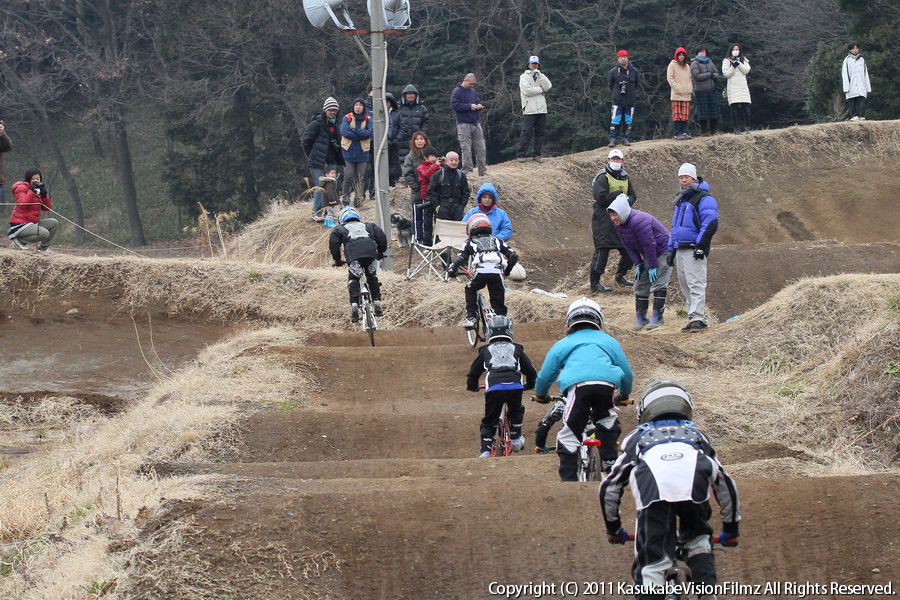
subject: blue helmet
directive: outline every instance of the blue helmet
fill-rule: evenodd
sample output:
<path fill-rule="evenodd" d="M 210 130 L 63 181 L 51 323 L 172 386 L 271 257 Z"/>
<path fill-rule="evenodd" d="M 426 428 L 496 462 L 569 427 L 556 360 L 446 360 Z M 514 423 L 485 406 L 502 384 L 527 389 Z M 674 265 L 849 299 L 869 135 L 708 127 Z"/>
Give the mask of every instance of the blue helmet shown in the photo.
<path fill-rule="evenodd" d="M 351 206 L 346 206 L 341 209 L 339 216 L 339 221 L 342 225 L 348 221 L 353 220 L 361 221 L 360 212 L 355 208 Z"/>

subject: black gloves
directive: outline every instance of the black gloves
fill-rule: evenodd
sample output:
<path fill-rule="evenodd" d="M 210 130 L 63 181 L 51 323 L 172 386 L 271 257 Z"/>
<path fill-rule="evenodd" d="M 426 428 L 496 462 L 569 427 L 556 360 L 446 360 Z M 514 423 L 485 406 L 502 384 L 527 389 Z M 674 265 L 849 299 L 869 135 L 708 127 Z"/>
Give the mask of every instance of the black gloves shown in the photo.
<path fill-rule="evenodd" d="M 452 267 L 447 270 L 447 275 L 452 278 L 456 278 L 458 275 L 457 271 L 453 268 Z"/>
<path fill-rule="evenodd" d="M 676 253 L 675 251 L 671 251 L 666 253 L 666 260 L 665 258 L 666 264 L 670 267 L 674 267 L 675 265 L 675 261 Z"/>
<path fill-rule="evenodd" d="M 699 247 L 696 247 L 693 254 L 695 260 L 704 260 L 706 257 L 706 252 L 703 248 Z"/>

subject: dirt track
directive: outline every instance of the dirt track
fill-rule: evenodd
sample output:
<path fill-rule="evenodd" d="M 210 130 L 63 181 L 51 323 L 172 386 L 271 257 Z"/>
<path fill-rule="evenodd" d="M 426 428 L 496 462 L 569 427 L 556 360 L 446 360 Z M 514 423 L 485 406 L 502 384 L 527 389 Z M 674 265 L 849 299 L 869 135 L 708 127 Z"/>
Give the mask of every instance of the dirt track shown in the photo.
<path fill-rule="evenodd" d="M 562 598 L 561 583 L 575 581 L 586 598 L 584 582 L 629 582 L 630 549 L 607 545 L 597 505 L 595 484 L 560 484 L 554 456 L 520 454 L 507 459 L 476 459 L 483 397 L 464 392 L 464 375 L 473 357 L 458 327 L 380 330 L 376 348 L 367 347 L 362 333 L 310 333 L 307 345 L 260 349 L 260 358 L 312 374 L 314 397 L 299 408 L 248 413 L 238 454 L 203 463 L 170 462 L 152 465 L 160 477 L 189 473 L 221 473 L 228 478 L 215 499 L 165 503 L 157 518 L 142 523 L 144 540 L 179 523 L 193 526 L 183 545 L 157 559 L 170 579 L 135 579 L 126 597 L 145 600 L 211 598 L 250 600 L 348 599 L 473 600 L 492 597 L 488 584 L 556 584 L 556 592 L 542 597 Z M 798 277 L 854 272 L 898 273 L 897 154 L 882 155 L 847 221 L 836 220 L 835 213 L 850 192 L 837 165 L 847 160 L 846 148 L 824 159 L 817 188 L 806 174 L 811 158 L 798 147 L 797 166 L 783 160 L 772 169 L 772 184 L 762 190 L 758 178 L 735 173 L 733 187 L 723 184 L 722 205 L 731 212 L 731 229 L 711 255 L 709 304 L 720 321 L 758 305 Z M 0 307 L 0 348 L 8 358 L 0 367 L 1 397 L 49 392 L 76 396 L 98 405 L 119 407 L 147 390 L 159 374 L 190 360 L 198 350 L 234 330 L 233 324 L 168 314 L 157 306 L 137 307 L 135 321 L 98 297 L 34 298 L 19 288 Z M 862 476 L 820 478 L 738 477 L 744 511 L 740 548 L 717 552 L 720 580 L 750 585 L 779 581 L 854 584 L 900 584 L 900 525 L 897 518 L 900 477 L 894 472 Z M 562 220 L 545 220 L 542 205 L 517 192 L 517 165 L 492 166 L 520 223 L 520 247 L 529 260 L 529 286 L 565 288 L 571 295 L 584 293 L 590 238 L 583 198 L 561 206 Z M 746 139 L 726 137 L 680 145 L 665 141 L 635 144 L 633 164 L 648 166 L 641 209 L 663 215 L 670 183 L 648 168 L 700 153 L 710 161 L 742 151 L 755 161 L 768 147 L 775 156 L 784 156 L 783 137 Z M 729 377 L 727 372 L 709 373 L 703 357 L 686 351 L 674 298 L 663 330 L 640 336 L 614 326 L 642 387 L 651 371 L 670 368 L 702 377 Z M 754 445 L 714 436 L 726 467 L 753 463 L 762 469 L 784 457 L 813 461 L 774 432 Z M 537 365 L 561 332 L 561 321 L 517 324 L 517 336 Z M 548 160 L 540 169 L 568 169 L 581 187 L 589 183 L 597 153 Z M 777 206 L 760 213 L 760 227 L 751 227 L 760 205 L 742 206 L 742 199 L 773 197 Z M 529 405 L 524 430 L 530 444 L 543 408 Z M 812 140 L 820 130 L 793 128 L 785 134 Z M 851 145 L 866 159 L 864 128 Z M 623 430 L 634 426 L 633 408 L 622 413 Z M 628 303 L 630 291 L 620 289 L 607 296 Z M 545 230 L 524 226 L 530 210 Z M 625 494 L 625 523 L 634 513 Z M 851 597 L 812 592 L 811 598 Z M 719 598 L 754 596 L 746 590 Z M 621 598 L 607 588 L 598 597 Z M 821 200 L 811 205 L 804 188 Z M 767 596 L 797 599 L 798 593 Z M 846 141 L 845 123 L 836 134 Z"/>

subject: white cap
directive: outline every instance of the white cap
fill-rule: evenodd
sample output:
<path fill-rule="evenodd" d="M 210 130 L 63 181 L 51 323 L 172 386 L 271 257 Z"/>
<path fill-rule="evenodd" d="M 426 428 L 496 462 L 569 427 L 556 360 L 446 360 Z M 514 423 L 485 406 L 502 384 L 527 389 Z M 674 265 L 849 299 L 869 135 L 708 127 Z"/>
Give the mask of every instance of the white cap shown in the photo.
<path fill-rule="evenodd" d="M 540 64 L 540 62 L 538 56 L 533 55 L 529 57 L 529 64 L 533 64 L 532 63 L 536 64 Z"/>
<path fill-rule="evenodd" d="M 617 149 L 614 149 L 610 151 L 608 155 L 608 159 L 616 158 L 623 159 L 624 161 L 624 156 L 621 150 Z"/>
<path fill-rule="evenodd" d="M 678 171 L 678 176 L 687 175 L 691 177 L 696 180 L 698 180 L 697 173 L 695 165 L 688 163 L 683 163 Z"/>

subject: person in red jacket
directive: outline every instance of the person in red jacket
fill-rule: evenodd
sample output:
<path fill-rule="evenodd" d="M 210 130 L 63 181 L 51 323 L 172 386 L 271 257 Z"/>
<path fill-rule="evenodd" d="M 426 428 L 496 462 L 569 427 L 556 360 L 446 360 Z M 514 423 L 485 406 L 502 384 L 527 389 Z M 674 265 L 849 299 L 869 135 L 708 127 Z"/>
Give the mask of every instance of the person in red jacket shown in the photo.
<path fill-rule="evenodd" d="M 420 184 L 421 201 L 413 206 L 413 219 L 416 242 L 423 245 L 431 246 L 433 242 L 433 231 L 436 202 L 427 195 L 431 176 L 443 167 L 443 159 L 439 159 L 436 150 L 431 146 L 427 146 L 422 151 L 422 161 L 417 168 Z"/>
<path fill-rule="evenodd" d="M 16 201 L 9 223 L 8 236 L 11 242 L 11 247 L 23 249 L 27 249 L 29 243 L 37 243 L 37 250 L 46 251 L 56 232 L 59 222 L 53 218 L 41 218 L 41 211 L 49 211 L 52 207 L 52 203 L 42 179 L 41 171 L 35 168 L 31 168 L 26 171 L 23 181 L 16 182 L 11 188 Z"/>

